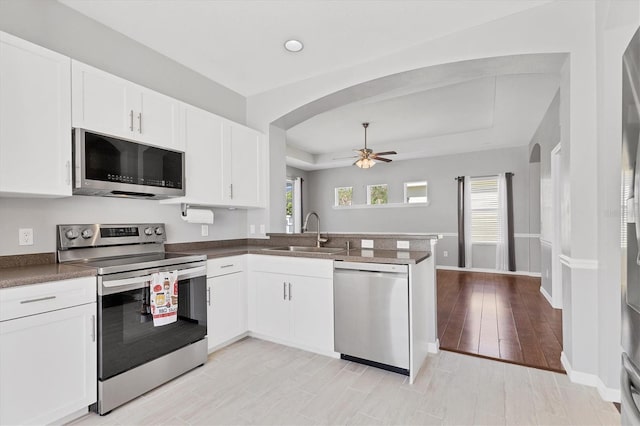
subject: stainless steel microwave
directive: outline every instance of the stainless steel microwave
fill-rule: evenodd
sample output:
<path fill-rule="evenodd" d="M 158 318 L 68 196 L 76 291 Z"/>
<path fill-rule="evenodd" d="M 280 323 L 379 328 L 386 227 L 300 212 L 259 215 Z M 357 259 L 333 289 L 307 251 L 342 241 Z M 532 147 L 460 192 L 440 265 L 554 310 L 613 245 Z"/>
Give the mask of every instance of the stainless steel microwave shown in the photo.
<path fill-rule="evenodd" d="M 73 195 L 84 195 L 124 197 L 151 199 L 163 199 L 185 195 L 185 154 L 182 152 L 170 150 L 76 128 L 73 132 L 74 184 Z"/>

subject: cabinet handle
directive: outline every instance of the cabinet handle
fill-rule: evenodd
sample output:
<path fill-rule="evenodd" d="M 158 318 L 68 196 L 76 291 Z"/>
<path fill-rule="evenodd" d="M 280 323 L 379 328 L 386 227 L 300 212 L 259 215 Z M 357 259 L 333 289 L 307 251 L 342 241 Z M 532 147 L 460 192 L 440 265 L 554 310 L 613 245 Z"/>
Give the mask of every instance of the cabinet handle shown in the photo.
<path fill-rule="evenodd" d="M 134 131 L 134 112 L 132 109 L 130 112 L 130 131 Z"/>
<path fill-rule="evenodd" d="M 20 304 L 25 304 L 30 303 L 43 301 L 55 299 L 56 298 L 55 294 L 54 296 L 50 296 L 33 299 L 31 299 L 20 301 Z"/>
<path fill-rule="evenodd" d="M 283 300 L 287 301 L 286 300 L 287 298 L 286 295 L 286 284 L 287 283 L 283 282 Z"/>
<path fill-rule="evenodd" d="M 211 287 L 208 287 L 207 290 L 207 305 L 210 306 L 211 306 Z"/>
<path fill-rule="evenodd" d="M 235 265 L 233 264 L 226 264 L 228 265 L 224 265 L 220 266 L 221 270 L 223 268 L 227 268 L 232 267 Z"/>
<path fill-rule="evenodd" d="M 138 115 L 139 129 L 139 133 L 142 134 L 142 113 L 139 113 Z"/>
<path fill-rule="evenodd" d="M 230 184 L 230 198 L 233 199 L 233 184 Z"/>
<path fill-rule="evenodd" d="M 66 184 L 67 186 L 71 184 L 71 163 L 68 159 L 66 162 Z"/>
<path fill-rule="evenodd" d="M 292 290 L 291 283 L 288 283 L 289 293 L 288 299 L 291 300 L 292 298 L 292 293 L 291 288 Z"/>
<path fill-rule="evenodd" d="M 92 315 L 92 341 L 95 342 L 96 340 L 96 319 L 95 315 Z"/>

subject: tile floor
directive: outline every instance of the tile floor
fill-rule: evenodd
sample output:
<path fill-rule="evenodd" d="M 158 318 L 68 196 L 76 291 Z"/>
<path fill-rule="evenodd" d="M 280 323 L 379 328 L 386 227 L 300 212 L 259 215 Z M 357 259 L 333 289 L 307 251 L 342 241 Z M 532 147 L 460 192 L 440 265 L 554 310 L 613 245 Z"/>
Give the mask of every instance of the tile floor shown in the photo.
<path fill-rule="evenodd" d="M 326 357 L 252 338 L 247 338 L 211 355 L 206 364 L 127 404 L 102 417 L 90 414 L 76 421 L 73 425 L 180 425 L 185 424 L 204 425 L 231 424 L 246 425 L 343 425 L 426 425 L 437 424 L 458 425 L 479 424 L 490 425 L 515 424 L 620 425 L 620 416 L 612 404 L 601 401 L 595 389 L 570 383 L 566 375 L 444 351 L 429 357 L 414 385 L 409 385 L 405 376 L 337 359 Z"/>

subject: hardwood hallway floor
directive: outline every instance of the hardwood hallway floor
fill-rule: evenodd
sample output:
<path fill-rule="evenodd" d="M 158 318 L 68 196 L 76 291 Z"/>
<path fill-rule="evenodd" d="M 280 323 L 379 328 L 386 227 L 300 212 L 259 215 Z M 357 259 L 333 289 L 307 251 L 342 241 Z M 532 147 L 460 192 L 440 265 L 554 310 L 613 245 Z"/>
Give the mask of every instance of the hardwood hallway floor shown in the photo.
<path fill-rule="evenodd" d="M 553 309 L 540 292 L 540 279 L 531 277 L 484 273 L 437 270 L 438 296 L 437 306 L 438 328 L 441 349 L 489 357 L 528 366 L 555 371 L 564 372 L 560 359 L 562 348 L 562 310 Z"/>

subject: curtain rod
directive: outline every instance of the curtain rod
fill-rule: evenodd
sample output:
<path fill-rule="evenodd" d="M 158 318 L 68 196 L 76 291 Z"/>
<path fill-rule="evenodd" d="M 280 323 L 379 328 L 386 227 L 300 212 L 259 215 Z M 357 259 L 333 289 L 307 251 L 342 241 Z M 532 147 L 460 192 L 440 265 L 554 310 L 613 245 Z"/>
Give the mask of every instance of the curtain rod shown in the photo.
<path fill-rule="evenodd" d="M 494 177 L 499 175 L 491 174 L 493 175 L 486 175 L 472 176 L 469 177 L 473 178 L 479 178 Z M 454 180 L 457 181 L 464 178 L 464 176 L 457 176 L 459 177 L 455 177 Z M 515 174 L 511 172 L 505 172 L 505 174 L 508 174 L 512 176 L 515 176 Z"/>

